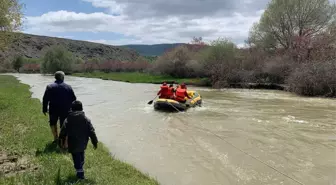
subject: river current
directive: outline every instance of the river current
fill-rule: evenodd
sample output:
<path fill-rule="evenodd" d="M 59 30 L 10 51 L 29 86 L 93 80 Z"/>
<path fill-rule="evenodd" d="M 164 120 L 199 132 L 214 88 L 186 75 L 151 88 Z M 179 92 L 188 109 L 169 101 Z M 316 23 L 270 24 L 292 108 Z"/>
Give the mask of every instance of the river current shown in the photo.
<path fill-rule="evenodd" d="M 214 90 L 209 88 L 187 87 L 198 92 L 203 96 L 203 106 L 190 109 L 184 113 L 164 113 L 154 111 L 153 105 L 147 105 L 148 101 L 154 98 L 159 86 L 151 84 L 134 84 L 96 79 L 73 77 L 66 76 L 66 82 L 72 85 L 78 99 L 83 102 L 84 110 L 93 123 L 100 141 L 104 143 L 116 157 L 133 165 L 137 168 L 155 178 L 163 185 L 234 185 L 238 184 L 261 185 L 281 184 L 336 185 L 336 101 L 331 99 L 315 98 L 305 98 L 281 91 L 233 89 Z M 20 81 L 31 86 L 32 96 L 41 100 L 47 84 L 54 81 L 53 77 L 33 74 L 14 74 Z"/>

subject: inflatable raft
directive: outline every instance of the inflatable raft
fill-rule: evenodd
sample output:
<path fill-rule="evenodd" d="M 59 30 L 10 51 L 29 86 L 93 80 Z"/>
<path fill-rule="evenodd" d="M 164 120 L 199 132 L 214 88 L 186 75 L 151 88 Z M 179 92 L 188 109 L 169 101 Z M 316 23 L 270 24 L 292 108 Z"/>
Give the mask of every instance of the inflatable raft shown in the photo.
<path fill-rule="evenodd" d="M 187 91 L 188 94 L 191 99 L 186 98 L 186 102 L 185 103 L 181 103 L 175 100 L 171 99 L 163 99 L 161 98 L 157 100 L 154 104 L 154 108 L 155 110 L 168 111 L 184 111 L 191 107 L 201 106 L 202 102 L 202 99 L 200 94 L 195 91 Z"/>

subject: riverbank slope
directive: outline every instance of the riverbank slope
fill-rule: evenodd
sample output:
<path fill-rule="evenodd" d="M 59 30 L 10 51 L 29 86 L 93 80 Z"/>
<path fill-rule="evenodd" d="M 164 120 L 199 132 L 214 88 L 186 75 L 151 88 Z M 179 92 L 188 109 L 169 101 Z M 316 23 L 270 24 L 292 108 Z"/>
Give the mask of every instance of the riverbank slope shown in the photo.
<path fill-rule="evenodd" d="M 48 119 L 41 112 L 41 104 L 39 100 L 31 98 L 31 93 L 28 85 L 22 84 L 13 76 L 0 75 L 0 132 L 0 184 L 39 184 L 43 185 L 60 184 L 68 184 L 75 181 L 75 174 L 71 157 L 68 153 L 61 152 L 55 145 L 51 144 L 52 136 L 49 128 Z M 86 153 L 86 162 L 84 166 L 88 180 L 80 183 L 81 184 L 135 184 L 143 185 L 158 184 L 158 182 L 146 175 L 145 175 L 130 165 L 113 158 L 103 144 L 99 143 L 97 150 L 93 150 L 91 143 L 89 143 Z"/>

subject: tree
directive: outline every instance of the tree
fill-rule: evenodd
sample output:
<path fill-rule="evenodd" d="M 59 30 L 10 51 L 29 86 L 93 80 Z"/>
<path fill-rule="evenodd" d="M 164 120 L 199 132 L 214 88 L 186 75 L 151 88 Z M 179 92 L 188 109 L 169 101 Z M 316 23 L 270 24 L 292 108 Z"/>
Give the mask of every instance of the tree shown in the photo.
<path fill-rule="evenodd" d="M 22 67 L 24 62 L 24 58 L 21 56 L 17 57 L 16 57 L 12 64 L 13 68 L 18 72 L 20 72 L 20 68 Z"/>
<path fill-rule="evenodd" d="M 191 42 L 191 44 L 200 45 L 205 45 L 204 41 L 203 43 L 203 38 L 201 37 L 196 37 L 194 36 Z"/>
<path fill-rule="evenodd" d="M 19 3 L 18 0 L 0 0 L 0 50 L 4 49 L 11 43 L 15 36 L 13 32 L 20 30 L 22 23 L 22 17 L 23 15 L 21 11 L 22 9 L 22 4 Z"/>
<path fill-rule="evenodd" d="M 202 68 L 195 64 L 198 61 L 195 61 L 195 53 L 191 51 L 188 47 L 184 45 L 180 45 L 170 51 L 165 53 L 156 60 L 158 61 L 155 62 L 153 71 L 159 73 L 171 76 L 180 78 L 195 77 L 200 76 L 199 73 L 199 69 Z"/>
<path fill-rule="evenodd" d="M 255 46 L 259 48 L 263 48 L 267 51 L 269 51 L 274 49 L 277 47 L 276 44 L 277 42 L 274 36 L 269 32 L 267 32 L 263 31 L 259 23 L 254 23 L 249 34 L 249 39 L 248 37 L 247 43 L 250 47 L 253 46 Z"/>
<path fill-rule="evenodd" d="M 203 60 L 205 64 L 205 69 L 207 74 L 210 78 L 214 86 L 223 86 L 218 84 L 224 83 L 224 86 L 227 81 L 228 76 L 234 69 L 238 68 L 239 63 L 237 63 L 237 53 L 238 49 L 236 45 L 232 42 L 226 39 L 222 39 L 220 38 L 211 42 L 211 45 L 208 49 L 204 51 L 203 56 Z"/>
<path fill-rule="evenodd" d="M 272 0 L 268 5 L 259 22 L 251 28 L 249 42 L 252 44 L 270 48 L 279 47 L 287 49 L 292 48 L 294 44 L 293 38 L 297 36 L 313 37 L 317 34 L 319 34 L 328 28 L 336 18 L 336 6 L 328 0 Z"/>
<path fill-rule="evenodd" d="M 84 64 L 84 60 L 82 58 L 78 57 L 77 56 L 74 62 L 76 64 Z"/>
<path fill-rule="evenodd" d="M 75 56 L 74 58 L 73 54 L 63 47 L 59 46 L 53 46 L 55 47 L 51 47 L 46 53 L 43 59 L 41 69 L 43 73 L 54 73 L 54 72 L 62 70 L 63 71 L 66 73 L 71 73 L 75 59 Z"/>
<path fill-rule="evenodd" d="M 193 37 L 193 38 L 190 44 L 187 44 L 188 49 L 193 52 L 197 52 L 203 49 L 208 45 L 204 42 L 202 37 Z"/>

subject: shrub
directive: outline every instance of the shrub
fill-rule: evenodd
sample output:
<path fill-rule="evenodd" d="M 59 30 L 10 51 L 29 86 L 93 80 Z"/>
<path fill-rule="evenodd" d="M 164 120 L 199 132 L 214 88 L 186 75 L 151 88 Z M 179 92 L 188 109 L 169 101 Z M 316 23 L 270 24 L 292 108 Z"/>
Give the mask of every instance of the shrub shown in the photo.
<path fill-rule="evenodd" d="M 287 81 L 289 86 L 289 90 L 298 94 L 308 96 L 319 96 L 336 97 L 336 78 L 335 74 L 336 68 L 336 60 L 326 62 L 308 63 L 302 64 L 290 75 Z"/>
<path fill-rule="evenodd" d="M 158 58 L 154 65 L 152 69 L 153 73 L 157 73 L 171 76 L 179 78 L 198 77 L 202 76 L 202 70 L 203 66 L 197 61 L 195 59 L 195 53 L 191 52 L 186 45 L 181 45 L 167 52 L 163 55 Z"/>
<path fill-rule="evenodd" d="M 74 68 L 76 72 L 87 72 L 100 71 L 108 73 L 109 72 L 143 72 L 147 69 L 149 68 L 150 64 L 145 58 L 140 56 L 135 62 L 121 61 L 103 61 L 96 58 L 97 59 L 90 59 L 85 62 L 82 64 L 75 64 Z"/>
<path fill-rule="evenodd" d="M 74 60 L 74 64 L 78 65 L 79 64 L 84 64 L 84 60 L 82 58 L 76 57 L 75 62 Z"/>
<path fill-rule="evenodd" d="M 256 78 L 258 81 L 258 83 L 266 83 L 283 84 L 286 82 L 285 81 L 295 67 L 296 65 L 294 61 L 288 56 L 285 55 L 281 56 L 277 56 L 268 58 L 264 63 L 260 73 Z"/>
<path fill-rule="evenodd" d="M 135 62 L 132 62 L 131 69 L 131 71 L 142 72 L 146 72 L 146 69 L 147 71 L 149 67 L 150 69 L 151 63 L 149 62 L 153 62 L 151 60 L 146 57 L 139 56 Z"/>
<path fill-rule="evenodd" d="M 20 70 L 21 72 L 28 73 L 36 73 L 40 72 L 40 65 L 42 61 L 41 59 L 37 58 L 31 58 L 23 57 L 23 64 L 21 69 Z"/>
<path fill-rule="evenodd" d="M 75 58 L 72 53 L 67 50 L 63 47 L 57 46 L 50 48 L 46 53 L 43 59 L 42 66 L 41 64 L 41 69 L 42 73 L 53 73 L 57 71 L 61 70 L 68 74 L 72 72 L 73 65 L 75 60 Z"/>
<path fill-rule="evenodd" d="M 262 68 L 264 64 L 266 59 L 269 58 L 269 54 L 265 52 L 259 48 L 251 48 L 247 49 L 240 49 L 241 60 L 241 65 L 242 69 L 249 71 L 255 70 L 258 69 L 258 70 Z"/>
<path fill-rule="evenodd" d="M 8 59 L 1 57 L 0 58 L 0 72 L 3 73 L 11 72 L 15 72 L 15 70 L 13 70 L 11 61 L 8 60 Z"/>
<path fill-rule="evenodd" d="M 254 71 L 250 71 L 238 69 L 230 71 L 227 75 L 227 80 L 226 78 L 227 83 L 231 84 L 240 83 L 249 83 L 258 81 L 256 79 L 256 73 L 258 72 Z"/>
<path fill-rule="evenodd" d="M 12 65 L 13 69 L 14 69 L 18 72 L 20 72 L 20 68 L 23 66 L 24 62 L 24 58 L 21 56 L 17 57 L 16 57 L 14 61 L 13 60 Z"/>
<path fill-rule="evenodd" d="M 27 64 L 41 64 L 42 63 L 42 59 L 38 58 L 29 58 L 25 57 L 24 59 L 24 63 Z"/>
<path fill-rule="evenodd" d="M 206 73 L 210 78 L 212 82 L 213 85 L 218 86 L 226 86 L 228 82 L 229 74 L 233 71 L 240 67 L 240 65 L 237 61 L 237 51 L 238 49 L 235 44 L 230 41 L 226 39 L 219 39 L 212 42 L 210 47 L 207 48 L 203 53 L 202 61 L 204 62 L 205 66 Z"/>
<path fill-rule="evenodd" d="M 22 72 L 29 73 L 35 73 L 40 72 L 40 64 L 36 63 L 25 63 L 22 68 Z"/>

